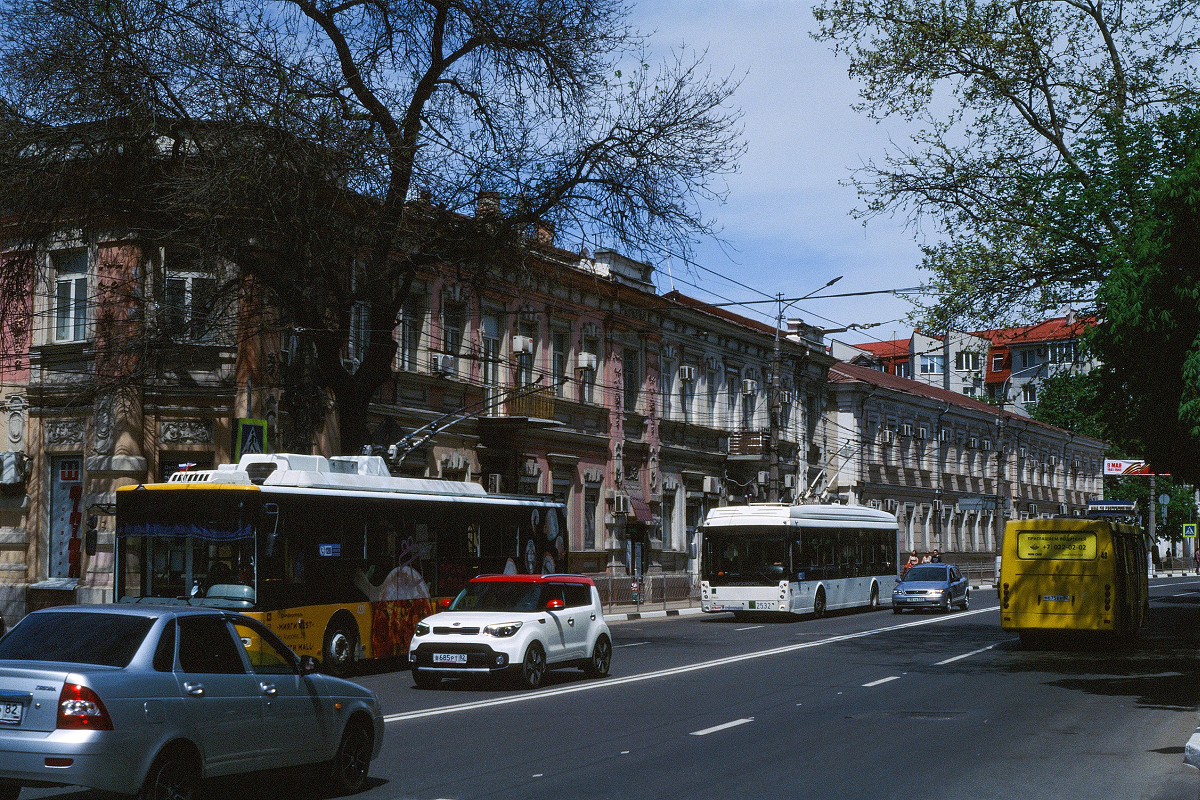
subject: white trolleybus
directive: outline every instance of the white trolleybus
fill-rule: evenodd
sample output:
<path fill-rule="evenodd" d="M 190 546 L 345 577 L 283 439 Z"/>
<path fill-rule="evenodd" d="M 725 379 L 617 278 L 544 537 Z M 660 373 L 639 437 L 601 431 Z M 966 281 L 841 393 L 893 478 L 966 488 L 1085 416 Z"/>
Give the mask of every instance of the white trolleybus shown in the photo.
<path fill-rule="evenodd" d="M 889 603 L 897 579 L 899 531 L 895 516 L 863 506 L 752 504 L 711 509 L 701 529 L 701 603 L 703 612 L 732 612 L 740 618 L 766 613 L 811 614 L 822 617 L 827 610 L 878 605 L 885 597 Z"/>

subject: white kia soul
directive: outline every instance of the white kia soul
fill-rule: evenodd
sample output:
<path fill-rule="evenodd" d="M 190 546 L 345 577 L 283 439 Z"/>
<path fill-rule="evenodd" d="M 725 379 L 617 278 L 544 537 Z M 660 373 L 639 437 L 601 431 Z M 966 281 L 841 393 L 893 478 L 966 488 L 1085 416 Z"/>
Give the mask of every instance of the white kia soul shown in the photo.
<path fill-rule="evenodd" d="M 572 666 L 581 668 L 590 675 L 601 678 L 609 673 L 612 653 L 611 637 L 594 582 L 583 575 L 492 575 L 473 578 L 445 612 L 432 615 L 418 623 L 408 656 L 414 682 L 419 688 L 434 688 L 442 678 L 498 674 L 511 675 L 521 687 L 538 688 L 547 669 Z"/>

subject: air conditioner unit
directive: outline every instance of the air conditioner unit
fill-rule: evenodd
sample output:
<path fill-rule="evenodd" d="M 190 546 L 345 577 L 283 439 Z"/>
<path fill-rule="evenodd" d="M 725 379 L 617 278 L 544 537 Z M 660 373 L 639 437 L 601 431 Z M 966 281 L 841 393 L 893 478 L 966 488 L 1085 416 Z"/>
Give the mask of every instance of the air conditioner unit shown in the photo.
<path fill-rule="evenodd" d="M 796 484 L 796 475 L 791 473 L 783 475 L 783 484 L 785 488 L 790 489 L 794 488 Z"/>
<path fill-rule="evenodd" d="M 790 405 L 793 401 L 793 392 L 790 390 L 782 390 L 779 395 L 779 402 L 783 405 Z"/>
<path fill-rule="evenodd" d="M 886 428 L 880 431 L 880 440 L 881 444 L 888 445 L 892 444 L 894 441 L 894 431 Z"/>
<path fill-rule="evenodd" d="M 433 354 L 431 360 L 431 371 L 437 374 L 454 374 L 456 371 L 456 360 L 455 356 L 448 354 Z"/>
<path fill-rule="evenodd" d="M 589 370 L 594 371 L 598 369 L 598 357 L 595 353 L 580 352 L 577 358 L 577 365 L 578 369 Z"/>
<path fill-rule="evenodd" d="M 757 477 L 757 482 L 761 485 L 765 485 L 769 483 L 770 477 L 770 473 L 767 471 L 759 471 Z"/>
<path fill-rule="evenodd" d="M 19 451 L 5 451 L 0 453 L 0 486 L 19 486 L 25 482 L 27 474 L 27 460 L 25 454 Z"/>
<path fill-rule="evenodd" d="M 939 433 L 939 441 L 947 443 L 951 442 L 953 439 L 953 431 L 949 429 L 942 429 Z"/>
<path fill-rule="evenodd" d="M 681 381 L 690 382 L 695 381 L 696 377 L 696 368 L 691 365 L 681 365 L 678 369 L 678 376 Z"/>
<path fill-rule="evenodd" d="M 743 395 L 754 395 L 757 391 L 757 382 L 750 379 L 743 379 L 741 391 Z"/>
<path fill-rule="evenodd" d="M 533 338 L 527 336 L 517 335 L 512 338 L 512 350 L 514 354 L 532 354 L 534 350 Z"/>
<path fill-rule="evenodd" d="M 901 436 L 912 436 L 914 432 L 913 425 L 906 423 L 900 425 L 899 432 Z"/>
<path fill-rule="evenodd" d="M 499 473 L 490 473 L 487 477 L 487 491 L 491 493 L 498 493 L 502 492 L 502 475 Z"/>
<path fill-rule="evenodd" d="M 633 512 L 629 495 L 622 493 L 615 493 L 613 500 L 613 513 L 621 515 L 629 515 Z"/>
<path fill-rule="evenodd" d="M 720 478 L 709 476 L 703 478 L 703 492 L 706 494 L 720 494 L 722 487 Z"/>

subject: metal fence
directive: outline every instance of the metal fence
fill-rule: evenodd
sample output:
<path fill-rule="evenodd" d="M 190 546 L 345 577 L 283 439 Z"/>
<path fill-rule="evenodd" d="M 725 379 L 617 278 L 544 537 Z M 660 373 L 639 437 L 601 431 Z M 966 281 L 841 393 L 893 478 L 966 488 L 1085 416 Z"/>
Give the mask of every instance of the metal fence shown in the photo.
<path fill-rule="evenodd" d="M 632 605 L 639 608 L 674 608 L 699 606 L 699 586 L 690 575 L 667 574 L 645 575 L 640 581 L 628 576 L 618 576 L 606 573 L 589 575 L 596 585 L 603 605 L 609 610 L 618 605 Z"/>

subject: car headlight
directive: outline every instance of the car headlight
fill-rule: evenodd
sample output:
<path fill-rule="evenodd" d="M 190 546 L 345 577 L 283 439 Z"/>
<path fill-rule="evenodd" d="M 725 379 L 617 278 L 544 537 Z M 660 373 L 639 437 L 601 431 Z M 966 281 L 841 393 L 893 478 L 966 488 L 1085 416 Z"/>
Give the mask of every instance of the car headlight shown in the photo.
<path fill-rule="evenodd" d="M 415 636 L 423 636 L 429 634 L 430 628 L 428 624 L 424 622 L 418 622 L 415 629 Z"/>
<path fill-rule="evenodd" d="M 483 628 L 483 634 L 502 638 L 514 636 L 523 624 L 519 622 L 512 622 L 489 624 Z"/>

